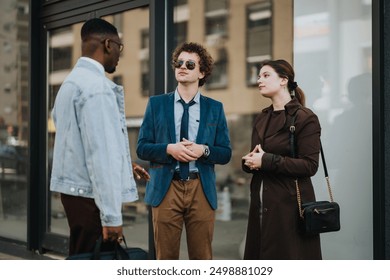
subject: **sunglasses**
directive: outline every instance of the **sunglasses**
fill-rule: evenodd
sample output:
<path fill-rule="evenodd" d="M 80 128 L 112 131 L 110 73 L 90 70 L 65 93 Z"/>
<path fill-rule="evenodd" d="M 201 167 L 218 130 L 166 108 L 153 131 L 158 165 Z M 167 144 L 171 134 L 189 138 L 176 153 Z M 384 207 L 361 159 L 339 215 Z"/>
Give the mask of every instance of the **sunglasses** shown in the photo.
<path fill-rule="evenodd" d="M 173 62 L 173 66 L 176 68 L 181 68 L 185 62 L 185 65 L 188 70 L 192 70 L 195 69 L 196 65 L 196 63 L 195 62 L 190 60 L 186 61 L 182 60 L 178 60 Z"/>

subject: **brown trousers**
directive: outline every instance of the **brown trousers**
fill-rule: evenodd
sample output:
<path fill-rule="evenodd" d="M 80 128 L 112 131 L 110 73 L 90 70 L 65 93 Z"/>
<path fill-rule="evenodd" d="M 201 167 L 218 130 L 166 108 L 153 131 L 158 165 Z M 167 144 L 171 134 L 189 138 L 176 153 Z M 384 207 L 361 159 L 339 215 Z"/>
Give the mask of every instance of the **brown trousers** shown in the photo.
<path fill-rule="evenodd" d="M 70 230 L 69 247 L 69 255 L 73 255 L 83 253 L 93 252 L 97 240 L 102 234 L 102 228 L 100 216 L 100 212 L 93 199 L 63 194 L 61 194 L 61 199 L 67 218 Z M 101 246 L 101 251 L 110 251 L 114 250 L 114 243 L 110 242 L 103 242 Z"/>
<path fill-rule="evenodd" d="M 205 260 L 212 259 L 212 244 L 215 216 L 215 212 L 210 206 L 204 194 L 201 183 L 199 179 L 185 181 L 179 181 L 173 180 L 167 193 L 160 205 L 152 208 L 156 257 L 159 260 L 179 260 L 181 234 L 183 229 L 183 222 L 185 225 L 189 260 Z"/>

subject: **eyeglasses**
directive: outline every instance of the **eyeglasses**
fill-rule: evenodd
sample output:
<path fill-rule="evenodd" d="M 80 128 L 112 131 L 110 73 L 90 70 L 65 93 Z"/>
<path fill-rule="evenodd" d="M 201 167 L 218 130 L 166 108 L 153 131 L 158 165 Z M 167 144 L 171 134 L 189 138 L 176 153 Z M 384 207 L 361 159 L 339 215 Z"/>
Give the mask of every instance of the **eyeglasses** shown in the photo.
<path fill-rule="evenodd" d="M 124 45 L 123 44 L 112 39 L 105 39 L 101 42 L 103 43 L 107 40 L 112 42 L 118 45 L 120 53 L 121 52 L 122 52 L 124 48 Z"/>
<path fill-rule="evenodd" d="M 186 61 L 182 60 L 178 60 L 173 62 L 173 66 L 176 68 L 181 68 L 185 62 L 185 65 L 188 70 L 192 70 L 195 69 L 196 65 L 196 63 L 195 62 L 190 60 Z"/>
<path fill-rule="evenodd" d="M 122 52 L 124 48 L 124 45 L 121 43 L 111 39 L 108 39 L 118 45 L 120 53 L 121 52 Z"/>

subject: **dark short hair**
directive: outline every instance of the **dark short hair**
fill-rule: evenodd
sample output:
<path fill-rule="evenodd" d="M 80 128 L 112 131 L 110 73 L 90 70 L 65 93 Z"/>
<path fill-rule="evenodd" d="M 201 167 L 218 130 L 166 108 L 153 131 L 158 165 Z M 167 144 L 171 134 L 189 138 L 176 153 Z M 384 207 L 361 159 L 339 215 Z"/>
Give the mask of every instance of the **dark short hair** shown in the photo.
<path fill-rule="evenodd" d="M 94 18 L 86 21 L 83 25 L 81 29 L 81 37 L 83 41 L 87 39 L 92 35 L 108 35 L 106 34 L 113 35 L 118 35 L 117 28 L 110 23 L 102 19 L 98 18 Z"/>
<path fill-rule="evenodd" d="M 172 55 L 172 65 L 173 69 L 176 69 L 173 65 L 173 63 L 177 60 L 179 56 L 182 52 L 195 53 L 199 56 L 200 70 L 200 72 L 204 74 L 203 78 L 199 80 L 199 86 L 203 86 L 208 78 L 211 74 L 212 73 L 213 65 L 214 62 L 211 56 L 205 48 L 201 45 L 197 43 L 191 42 L 184 42 L 184 43 L 178 46 L 174 51 Z"/>

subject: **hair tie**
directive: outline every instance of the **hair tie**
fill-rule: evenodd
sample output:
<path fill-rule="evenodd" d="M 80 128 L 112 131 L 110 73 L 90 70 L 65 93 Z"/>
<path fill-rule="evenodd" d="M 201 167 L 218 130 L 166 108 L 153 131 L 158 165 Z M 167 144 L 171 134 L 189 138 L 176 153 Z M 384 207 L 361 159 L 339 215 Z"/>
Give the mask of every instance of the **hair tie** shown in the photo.
<path fill-rule="evenodd" d="M 299 85 L 295 82 L 291 82 L 291 90 L 294 91 L 298 86 Z"/>

